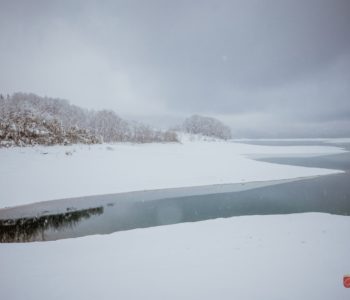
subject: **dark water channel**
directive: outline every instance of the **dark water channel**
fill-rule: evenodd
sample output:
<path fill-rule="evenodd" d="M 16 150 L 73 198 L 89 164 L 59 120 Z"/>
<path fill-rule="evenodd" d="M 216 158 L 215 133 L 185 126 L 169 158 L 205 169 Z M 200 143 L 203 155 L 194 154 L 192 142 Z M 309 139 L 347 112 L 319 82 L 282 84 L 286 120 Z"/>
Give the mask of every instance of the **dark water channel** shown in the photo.
<path fill-rule="evenodd" d="M 104 204 L 77 210 L 72 210 L 68 207 L 58 214 L 47 211 L 44 215 L 36 214 L 32 217 L 28 216 L 14 219 L 0 219 L 0 242 L 21 242 L 54 240 L 96 234 L 106 234 L 119 231 L 187 222 L 193 222 L 218 218 L 248 215 L 285 214 L 309 212 L 321 212 L 342 215 L 350 215 L 350 153 L 307 158 L 272 158 L 260 160 L 276 163 L 345 170 L 345 173 L 318 177 L 252 189 L 243 191 L 194 196 L 176 197 L 147 201 L 135 199 L 113 199 Z"/>

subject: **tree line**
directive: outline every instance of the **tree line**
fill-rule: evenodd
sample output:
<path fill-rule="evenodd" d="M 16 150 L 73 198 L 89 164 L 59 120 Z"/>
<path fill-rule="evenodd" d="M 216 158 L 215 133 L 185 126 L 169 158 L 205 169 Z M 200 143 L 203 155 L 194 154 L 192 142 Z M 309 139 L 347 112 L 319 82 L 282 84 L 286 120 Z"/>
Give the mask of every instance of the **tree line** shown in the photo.
<path fill-rule="evenodd" d="M 61 144 L 65 145 L 78 143 L 91 144 L 106 142 L 127 142 L 140 143 L 163 142 L 179 142 L 176 133 L 172 131 L 167 131 L 155 130 L 144 124 L 126 121 L 117 115 L 114 111 L 108 110 L 95 111 L 85 109 L 71 104 L 65 100 L 46 97 L 41 97 L 34 94 L 16 93 L 5 97 L 0 94 L 0 146 L 50 145 Z"/>
<path fill-rule="evenodd" d="M 11 95 L 0 95 L 0 147 L 36 145 L 54 145 L 59 144 L 63 145 L 80 143 L 87 144 L 93 144 L 107 142 L 124 142 L 141 143 L 164 142 L 179 142 L 177 134 L 175 130 L 156 130 L 145 124 L 125 120 L 111 110 L 103 110 L 97 111 L 85 109 L 71 104 L 66 100 L 43 97 L 34 94 L 22 93 L 15 93 Z M 230 128 L 215 118 L 197 115 L 193 115 L 185 120 L 176 130 L 190 134 L 208 136 L 226 140 L 232 137 Z"/>

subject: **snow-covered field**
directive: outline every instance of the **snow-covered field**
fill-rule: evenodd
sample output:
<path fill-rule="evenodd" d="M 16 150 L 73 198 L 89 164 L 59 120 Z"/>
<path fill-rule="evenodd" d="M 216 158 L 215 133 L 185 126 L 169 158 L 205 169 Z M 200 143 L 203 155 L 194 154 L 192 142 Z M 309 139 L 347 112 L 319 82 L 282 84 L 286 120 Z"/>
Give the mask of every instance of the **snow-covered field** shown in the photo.
<path fill-rule="evenodd" d="M 345 289 L 342 284 L 342 276 L 350 271 L 350 241 L 349 237 L 350 217 L 310 213 L 293 215 L 241 217 L 126 231 L 104 236 L 95 236 L 51 242 L 24 244 L 0 244 L 0 287 L 2 299 L 151 299 L 189 299 L 193 300 L 218 299 L 267 299 L 271 300 L 290 299 L 326 299 L 350 299 L 350 289 Z"/>
<path fill-rule="evenodd" d="M 85 146 L 87 145 L 0 149 L 0 207 L 5 207 L 42 201 L 72 197 L 157 189 L 259 181 L 266 181 L 331 174 L 340 171 L 294 166 L 287 166 L 255 161 L 248 157 L 285 156 L 304 156 L 340 153 L 345 151 L 338 147 L 319 146 L 284 147 L 260 146 L 228 142 L 211 142 L 199 141 L 191 142 L 185 139 L 182 144 L 150 144 L 144 145 L 122 144 Z"/>
<path fill-rule="evenodd" d="M 350 272 L 350 241 L 349 237 L 350 217 L 314 213 L 287 215 L 238 217 L 119 232 L 108 235 L 93 236 L 49 242 L 18 244 L 0 244 L 0 299 L 11 299 L 229 299 L 350 299 L 350 290 L 343 287 L 342 276 Z M 344 152 L 341 148 L 324 146 L 283 147 L 251 145 L 227 142 L 184 141 L 184 144 L 163 144 L 141 145 L 122 144 L 110 145 L 0 149 L 0 207 L 67 197 L 189 186 L 288 179 L 336 173 L 341 171 L 281 165 L 255 161 L 248 157 L 267 156 L 299 156 L 322 155 Z"/>

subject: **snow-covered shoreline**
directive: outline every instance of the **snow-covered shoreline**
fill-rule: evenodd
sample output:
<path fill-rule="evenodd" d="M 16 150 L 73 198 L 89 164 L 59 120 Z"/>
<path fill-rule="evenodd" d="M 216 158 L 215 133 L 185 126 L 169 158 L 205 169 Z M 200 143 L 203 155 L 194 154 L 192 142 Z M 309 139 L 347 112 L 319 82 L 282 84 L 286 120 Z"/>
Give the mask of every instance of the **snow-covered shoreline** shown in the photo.
<path fill-rule="evenodd" d="M 22 244 L 0 244 L 1 271 L 0 276 L 0 288 L 3 299 L 94 299 L 98 298 L 109 299 L 243 299 L 349 299 L 350 291 L 342 286 L 342 276 L 350 271 L 349 255 L 350 247 L 348 232 L 350 225 L 350 217 L 315 213 L 265 216 L 249 216 L 157 227 L 120 232 L 108 235 L 95 236 L 51 242 Z"/>
<path fill-rule="evenodd" d="M 269 181 L 340 173 L 342 171 L 324 169 L 282 165 L 256 161 L 248 157 L 265 156 L 309 156 L 341 153 L 345 151 L 339 147 L 321 146 L 291 146 L 287 147 L 273 146 L 260 146 L 228 142 L 213 141 L 209 142 L 184 140 L 182 144 L 157 144 L 139 145 L 129 144 L 95 145 L 89 146 L 83 145 L 0 149 L 0 180 L 1 184 L 0 195 L 0 208 L 57 199 L 137 191 L 213 185 L 260 181 Z"/>
<path fill-rule="evenodd" d="M 342 276 L 350 272 L 350 242 L 348 235 L 350 220 L 349 216 L 339 216 L 319 213 L 284 215 L 245 216 L 124 231 L 106 235 L 97 235 L 57 241 L 15 244 L 0 244 L 0 288 L 2 297 L 9 299 L 122 299 L 187 299 L 191 300 L 222 299 L 349 299 L 350 291 L 342 286 Z M 283 147 L 250 145 L 231 142 L 187 141 L 180 144 L 162 144 L 140 145 L 122 144 L 86 146 L 17 148 L 0 150 L 0 207 L 77 196 L 126 192 L 132 199 L 138 192 L 133 191 L 183 187 L 176 191 L 182 193 L 213 191 L 217 189 L 244 189 L 329 174 L 335 174 L 342 171 L 274 164 L 254 160 L 250 157 L 275 156 L 309 156 L 335 154 L 346 152 L 339 147 L 319 146 Z M 149 191 L 145 197 L 153 198 L 159 191 Z"/>
<path fill-rule="evenodd" d="M 111 204 L 119 201 L 140 202 L 161 200 L 184 197 L 216 194 L 238 192 L 287 183 L 303 180 L 312 179 L 323 175 L 300 177 L 290 179 L 286 179 L 267 181 L 256 181 L 240 183 L 221 184 L 202 186 L 186 187 L 152 190 L 136 191 L 121 193 L 98 195 L 93 195 L 81 197 L 59 199 L 39 202 L 10 207 L 0 208 L 0 220 L 9 219 L 29 218 L 35 216 L 41 216 L 64 213 L 67 212 L 67 208 L 74 210 L 81 210 L 103 206 L 107 206 Z"/>

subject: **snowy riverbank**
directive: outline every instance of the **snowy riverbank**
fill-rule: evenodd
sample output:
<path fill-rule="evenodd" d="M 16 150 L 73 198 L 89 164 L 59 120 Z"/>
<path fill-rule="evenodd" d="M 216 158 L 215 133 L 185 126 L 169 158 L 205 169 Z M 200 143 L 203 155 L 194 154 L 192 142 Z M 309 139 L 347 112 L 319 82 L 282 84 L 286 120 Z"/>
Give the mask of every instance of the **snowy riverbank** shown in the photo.
<path fill-rule="evenodd" d="M 248 216 L 148 228 L 57 241 L 15 244 L 0 244 L 0 288 L 2 297 L 6 299 L 147 299 L 186 299 L 190 300 L 221 299 L 350 299 L 350 290 L 343 287 L 342 276 L 350 272 L 348 231 L 350 224 L 350 217 L 316 213 L 288 215 Z M 341 148 L 324 146 L 283 147 L 250 145 L 228 142 L 187 141 L 180 144 L 162 144 L 140 145 L 123 144 L 86 146 L 20 148 L 0 149 L 0 207 L 67 197 L 179 187 L 259 181 L 258 186 L 269 185 L 269 181 L 330 174 L 341 172 L 336 170 L 290 166 L 255 161 L 249 157 L 284 156 L 308 156 L 334 154 L 345 152 Z M 228 186 L 224 188 L 246 189 L 246 186 Z M 185 189 L 177 191 L 183 193 L 189 192 Z"/>
<path fill-rule="evenodd" d="M 260 146 L 228 142 L 218 142 L 192 141 L 184 140 L 182 144 L 153 144 L 137 145 L 129 144 L 99 145 L 87 146 L 83 145 L 44 147 L 0 149 L 0 180 L 1 184 L 0 195 L 0 207 L 6 207 L 48 200 L 82 196 L 168 188 L 185 187 L 258 181 L 266 181 L 331 174 L 341 171 L 280 165 L 252 160 L 248 157 L 285 156 L 299 156 L 322 155 L 340 153 L 345 151 L 338 147 L 320 146 L 281 147 L 271 146 Z"/>
<path fill-rule="evenodd" d="M 95 236 L 51 242 L 23 244 L 0 244 L 1 271 L 0 276 L 0 284 L 1 294 L 4 299 L 126 299 L 186 299 L 192 300 L 219 299 L 340 299 L 350 299 L 350 290 L 343 287 L 342 276 L 350 271 L 349 253 L 350 243 L 347 232 L 350 227 L 350 218 L 325 214 L 308 213 L 291 215 L 238 217 L 193 223 L 189 223 L 120 232 L 109 235 Z"/>

